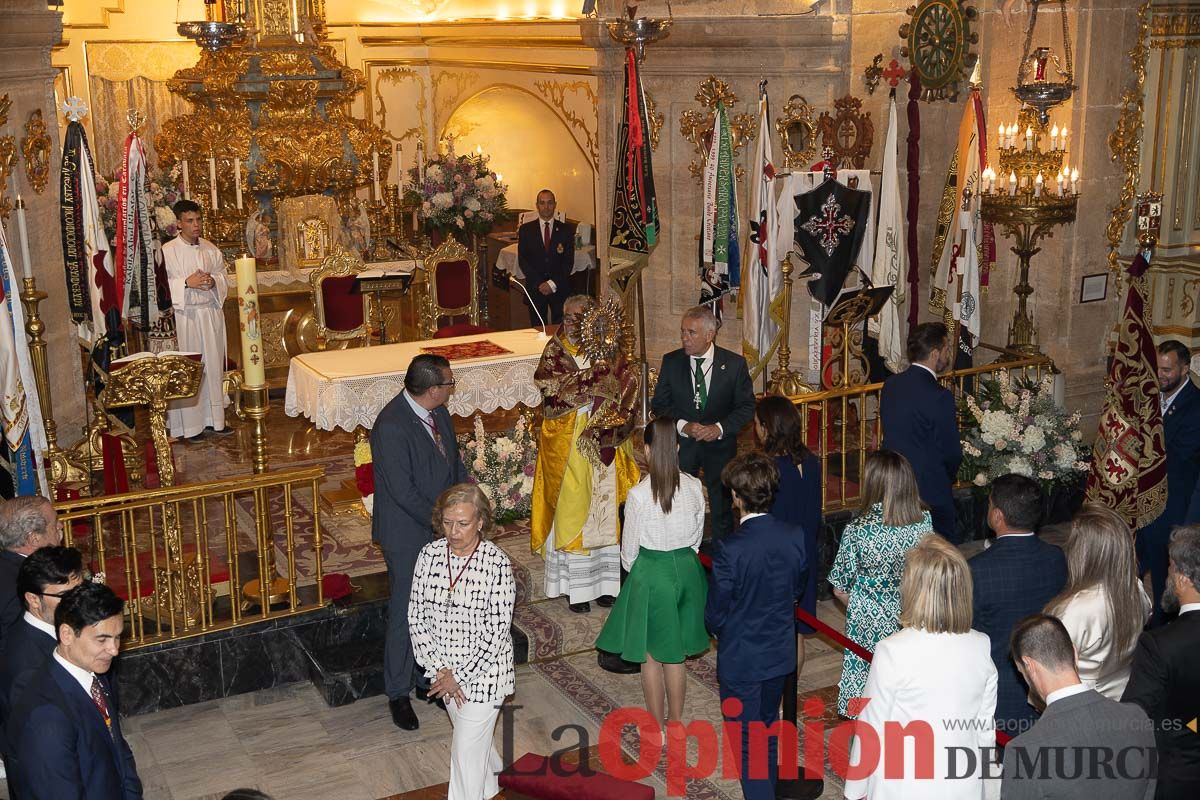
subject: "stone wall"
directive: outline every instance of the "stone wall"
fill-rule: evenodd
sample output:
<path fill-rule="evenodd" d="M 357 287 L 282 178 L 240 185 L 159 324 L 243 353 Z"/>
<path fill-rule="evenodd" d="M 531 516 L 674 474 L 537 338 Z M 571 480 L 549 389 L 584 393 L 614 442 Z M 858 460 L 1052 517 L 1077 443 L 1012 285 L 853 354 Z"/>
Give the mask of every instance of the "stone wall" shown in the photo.
<path fill-rule="evenodd" d="M 81 438 L 85 414 L 80 352 L 68 314 L 59 217 L 59 189 L 56 181 L 60 173 L 61 149 L 56 132 L 53 83 L 56 72 L 50 65 L 50 48 L 61 40 L 61 19 L 59 13 L 48 11 L 44 0 L 0 0 L 0 94 L 7 94 L 12 103 L 7 125 L 0 135 L 13 135 L 18 146 L 8 187 L 21 194 L 27 206 L 27 221 L 32 269 L 38 288 L 49 295 L 39 309 L 46 324 L 54 413 L 61 445 L 66 446 Z M 34 191 L 27 180 L 20 148 L 25 123 L 36 109 L 40 109 L 52 137 L 50 179 L 42 194 Z M 20 248 L 14 213 L 5 224 L 10 255 L 20 264 Z"/>

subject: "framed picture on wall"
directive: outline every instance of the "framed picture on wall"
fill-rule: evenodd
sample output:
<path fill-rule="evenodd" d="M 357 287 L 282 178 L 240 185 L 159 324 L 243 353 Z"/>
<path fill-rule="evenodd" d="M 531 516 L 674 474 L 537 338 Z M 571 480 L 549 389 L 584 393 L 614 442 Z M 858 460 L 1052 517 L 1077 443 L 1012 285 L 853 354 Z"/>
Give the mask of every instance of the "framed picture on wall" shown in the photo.
<path fill-rule="evenodd" d="M 1081 280 L 1080 296 L 1079 303 L 1085 303 L 1102 301 L 1107 297 L 1108 275 L 1107 271 L 1083 276 Z"/>

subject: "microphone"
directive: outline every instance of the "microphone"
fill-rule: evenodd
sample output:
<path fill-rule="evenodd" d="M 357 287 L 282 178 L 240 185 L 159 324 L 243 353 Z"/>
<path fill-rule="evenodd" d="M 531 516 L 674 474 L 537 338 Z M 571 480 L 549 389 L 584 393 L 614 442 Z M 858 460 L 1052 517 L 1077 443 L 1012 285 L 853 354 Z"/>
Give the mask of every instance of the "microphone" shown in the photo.
<path fill-rule="evenodd" d="M 538 336 L 538 341 L 544 341 L 550 338 L 546 330 L 546 324 L 531 296 L 527 289 L 522 282 L 517 279 L 510 273 L 506 272 L 507 278 L 509 285 L 516 285 L 521 288 L 523 292 L 528 299 L 531 307 L 534 311 L 542 325 L 542 331 Z"/>

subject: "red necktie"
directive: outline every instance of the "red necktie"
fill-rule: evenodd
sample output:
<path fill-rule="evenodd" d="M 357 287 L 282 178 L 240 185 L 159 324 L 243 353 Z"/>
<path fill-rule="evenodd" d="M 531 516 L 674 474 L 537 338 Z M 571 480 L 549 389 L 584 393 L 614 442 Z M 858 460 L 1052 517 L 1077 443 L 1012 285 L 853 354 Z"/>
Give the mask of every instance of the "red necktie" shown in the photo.
<path fill-rule="evenodd" d="M 548 253 L 550 249 L 551 233 L 550 222 L 546 221 L 544 224 L 544 248 Z"/>
<path fill-rule="evenodd" d="M 447 455 L 441 435 L 436 426 L 430 414 L 423 420 L 430 430 L 435 444 L 444 459 Z"/>
<path fill-rule="evenodd" d="M 97 709 L 100 713 L 108 731 L 112 736 L 112 722 L 110 713 L 105 694 L 101 684 L 96 676 L 93 676 L 91 688 L 91 698 Z"/>

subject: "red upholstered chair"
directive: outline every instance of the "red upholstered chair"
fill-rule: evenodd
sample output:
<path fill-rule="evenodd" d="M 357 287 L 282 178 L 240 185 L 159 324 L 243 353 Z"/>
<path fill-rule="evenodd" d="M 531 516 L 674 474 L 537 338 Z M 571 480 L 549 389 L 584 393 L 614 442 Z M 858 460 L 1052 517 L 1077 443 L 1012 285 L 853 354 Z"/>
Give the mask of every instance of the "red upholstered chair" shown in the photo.
<path fill-rule="evenodd" d="M 364 266 L 357 256 L 338 245 L 309 276 L 316 322 L 318 345 L 324 350 L 329 340 L 350 340 L 361 339 L 364 346 L 370 346 L 370 336 L 368 295 L 364 293 L 354 293 L 355 277 Z"/>
<path fill-rule="evenodd" d="M 429 301 L 432 307 L 430 315 L 436 329 L 432 334 L 432 338 L 444 338 L 490 332 L 491 329 L 480 325 L 478 300 L 477 269 L 477 256 L 453 238 L 449 238 L 425 258 L 424 264 L 429 282 Z M 454 317 L 467 317 L 465 322 L 455 323 Z M 447 318 L 447 325 L 442 325 L 442 318 Z"/>

